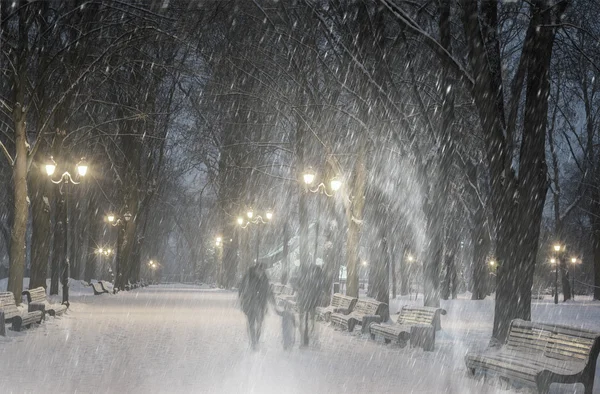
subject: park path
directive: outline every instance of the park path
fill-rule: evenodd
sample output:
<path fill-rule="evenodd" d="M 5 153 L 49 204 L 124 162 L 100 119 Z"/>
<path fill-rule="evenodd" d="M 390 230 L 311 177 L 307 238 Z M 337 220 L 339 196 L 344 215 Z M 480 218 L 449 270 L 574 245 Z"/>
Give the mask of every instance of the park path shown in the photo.
<path fill-rule="evenodd" d="M 456 345 L 451 327 L 440 335 L 435 352 L 427 353 L 414 349 L 383 345 L 359 336 L 337 331 L 318 323 L 317 340 L 307 349 L 282 350 L 278 318 L 272 312 L 266 321 L 259 351 L 253 352 L 249 350 L 244 317 L 237 307 L 235 293 L 181 286 L 155 286 L 116 295 L 75 297 L 69 316 L 49 320 L 39 327 L 20 333 L 12 333 L 0 341 L 0 392 L 91 393 L 363 393 L 496 393 L 494 386 L 467 377 L 463 363 L 464 347 Z M 474 331 L 468 335 L 474 338 L 487 336 L 486 330 Z"/>

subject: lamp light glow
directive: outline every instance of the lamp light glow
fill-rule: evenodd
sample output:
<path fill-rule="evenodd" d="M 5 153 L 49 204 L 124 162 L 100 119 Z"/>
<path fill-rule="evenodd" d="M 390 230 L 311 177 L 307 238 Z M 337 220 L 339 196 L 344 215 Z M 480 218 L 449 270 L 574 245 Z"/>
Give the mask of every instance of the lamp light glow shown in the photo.
<path fill-rule="evenodd" d="M 79 175 L 83 177 L 84 176 L 87 174 L 88 166 L 85 158 L 82 158 L 80 162 L 77 165 L 77 170 Z"/>
<path fill-rule="evenodd" d="M 332 191 L 337 191 L 341 188 L 342 184 L 342 181 L 338 178 L 336 177 L 331 180 L 330 185 Z"/>
<path fill-rule="evenodd" d="M 303 179 L 305 183 L 305 184 L 309 185 L 313 183 L 315 179 L 316 175 L 314 171 L 309 167 L 305 172 L 303 175 Z"/>

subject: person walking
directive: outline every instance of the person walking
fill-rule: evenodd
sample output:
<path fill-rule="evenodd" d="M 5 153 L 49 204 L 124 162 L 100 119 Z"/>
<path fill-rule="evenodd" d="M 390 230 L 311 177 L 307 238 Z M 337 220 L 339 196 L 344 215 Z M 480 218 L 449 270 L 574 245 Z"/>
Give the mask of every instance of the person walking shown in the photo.
<path fill-rule="evenodd" d="M 246 315 L 248 323 L 248 330 L 252 349 L 256 350 L 261 334 L 262 325 L 267 309 L 267 302 L 274 301 L 266 271 L 262 265 L 256 264 L 248 269 L 241 282 L 238 292 L 242 310 Z"/>

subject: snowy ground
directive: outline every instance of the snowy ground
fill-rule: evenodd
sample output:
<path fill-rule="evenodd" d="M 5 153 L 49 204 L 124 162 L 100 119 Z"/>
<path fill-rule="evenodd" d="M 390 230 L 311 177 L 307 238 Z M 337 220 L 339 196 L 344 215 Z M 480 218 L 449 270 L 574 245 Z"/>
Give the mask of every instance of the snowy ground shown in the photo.
<path fill-rule="evenodd" d="M 151 287 L 113 295 L 93 296 L 91 289 L 76 286 L 71 293 L 72 309 L 67 316 L 49 320 L 40 326 L 21 333 L 9 331 L 7 338 L 0 337 L 0 358 L 4 361 L 0 370 L 0 392 L 89 393 L 296 393 L 509 393 L 493 379 L 471 378 L 466 373 L 463 358 L 467 349 L 485 348 L 491 332 L 493 302 L 461 299 L 441 303 L 448 313 L 442 320 L 443 330 L 436 339 L 436 352 L 431 352 L 377 343 L 360 336 L 336 331 L 322 324 L 318 325 L 317 340 L 307 349 L 282 350 L 278 317 L 271 313 L 267 319 L 259 352 L 249 351 L 244 316 L 237 308 L 235 293 L 181 285 Z M 533 320 L 554 320 L 599 329 L 600 325 L 600 303 L 580 301 L 555 306 L 548 299 L 533 304 Z M 583 392 L 582 387 L 553 385 L 553 393 Z M 392 303 L 392 310 L 410 301 L 399 298 Z M 600 394 L 600 381 L 597 377 L 594 392 Z"/>

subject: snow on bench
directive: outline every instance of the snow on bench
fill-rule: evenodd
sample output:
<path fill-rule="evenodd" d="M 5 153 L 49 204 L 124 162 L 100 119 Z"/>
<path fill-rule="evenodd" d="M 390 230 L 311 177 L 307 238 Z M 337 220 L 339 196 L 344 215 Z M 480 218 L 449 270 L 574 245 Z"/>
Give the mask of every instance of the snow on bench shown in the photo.
<path fill-rule="evenodd" d="M 353 297 L 347 296 L 340 293 L 334 293 L 332 299 L 331 304 L 326 307 L 316 307 L 317 317 L 326 321 L 329 322 L 332 313 L 341 313 L 346 315 L 352 312 L 352 311 L 355 306 L 358 299 Z"/>
<path fill-rule="evenodd" d="M 63 313 L 67 311 L 67 305 L 61 304 L 50 304 L 46 297 L 46 290 L 40 286 L 40 287 L 28 290 L 22 292 L 22 295 L 26 295 L 28 302 L 28 308 L 29 312 L 36 310 L 40 310 L 45 313 L 48 313 L 49 315 L 54 317 Z"/>
<path fill-rule="evenodd" d="M 16 305 L 14 296 L 12 292 L 0 292 L 0 335 L 5 336 L 6 334 L 6 328 L 5 326 L 6 322 L 11 322 L 13 331 L 20 331 L 22 327 L 28 327 L 33 323 L 39 323 L 43 320 L 44 314 L 41 310 L 37 310 L 30 312 L 21 312 Z"/>
<path fill-rule="evenodd" d="M 356 324 L 360 324 L 363 328 L 363 332 L 367 329 L 370 323 L 374 322 L 378 323 L 382 321 L 382 316 L 387 313 L 387 304 L 373 300 L 363 299 L 357 301 L 351 313 L 347 314 L 341 313 L 332 313 L 330 319 L 331 323 L 342 328 L 352 332 Z"/>
<path fill-rule="evenodd" d="M 548 393 L 551 383 L 583 383 L 586 394 L 592 394 L 596 362 L 600 349 L 600 332 L 565 326 L 530 322 L 515 318 L 511 323 L 510 329 L 506 344 L 500 349 L 487 350 L 483 353 L 468 353 L 465 359 L 467 368 L 473 375 L 478 368 L 485 371 L 491 371 L 502 378 L 530 385 L 536 386 L 539 393 Z"/>
<path fill-rule="evenodd" d="M 391 324 L 371 323 L 369 327 L 370 334 L 372 339 L 376 339 L 377 335 L 383 337 L 386 343 L 394 341 L 404 347 L 410 338 L 412 348 L 418 346 L 427 351 L 433 351 L 435 344 L 435 331 L 441 329 L 440 316 L 446 314 L 445 310 L 440 308 L 428 307 L 404 306 L 401 310 L 398 316 L 396 324 Z"/>

